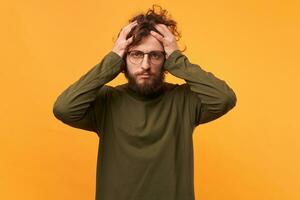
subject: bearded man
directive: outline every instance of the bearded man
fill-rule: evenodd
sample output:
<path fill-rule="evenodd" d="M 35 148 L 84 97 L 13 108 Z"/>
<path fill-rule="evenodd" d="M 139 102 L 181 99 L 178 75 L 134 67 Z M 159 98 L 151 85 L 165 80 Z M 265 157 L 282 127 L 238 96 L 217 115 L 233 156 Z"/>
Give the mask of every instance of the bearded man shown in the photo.
<path fill-rule="evenodd" d="M 181 36 L 177 31 L 176 22 L 166 16 L 167 11 L 161 9 L 158 14 L 153 6 L 147 13 L 138 15 L 129 20 L 129 24 L 121 30 L 111 51 L 106 54 L 101 61 L 59 95 L 53 107 L 55 117 L 70 126 L 96 133 L 99 137 L 99 144 L 96 183 L 96 200 L 194 200 L 194 178 L 193 131 L 196 126 L 212 121 L 222 116 L 235 106 L 237 100 L 234 92 L 227 83 L 193 63 L 179 50 L 176 37 Z M 114 87 L 105 85 L 122 72 L 126 75 L 128 82 Z M 168 72 L 177 77 L 185 80 L 185 84 L 177 84 L 165 82 L 165 75 Z"/>

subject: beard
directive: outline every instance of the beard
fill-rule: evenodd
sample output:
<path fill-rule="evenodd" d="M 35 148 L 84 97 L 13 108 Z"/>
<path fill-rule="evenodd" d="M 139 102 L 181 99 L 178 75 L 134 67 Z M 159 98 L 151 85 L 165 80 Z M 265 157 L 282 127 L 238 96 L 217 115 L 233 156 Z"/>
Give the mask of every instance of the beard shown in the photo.
<path fill-rule="evenodd" d="M 165 71 L 161 70 L 159 74 L 158 75 L 150 74 L 151 75 L 149 79 L 146 80 L 141 84 L 140 85 L 137 81 L 137 76 L 141 74 L 131 75 L 126 69 L 124 72 L 125 76 L 128 81 L 128 87 L 137 93 L 141 95 L 148 96 L 159 92 L 162 88 L 165 78 Z"/>

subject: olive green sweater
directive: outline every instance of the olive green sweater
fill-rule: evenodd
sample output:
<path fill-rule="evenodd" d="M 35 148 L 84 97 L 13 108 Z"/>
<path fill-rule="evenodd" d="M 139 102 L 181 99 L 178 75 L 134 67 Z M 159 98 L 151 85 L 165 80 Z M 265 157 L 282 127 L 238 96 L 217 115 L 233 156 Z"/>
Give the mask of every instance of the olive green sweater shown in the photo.
<path fill-rule="evenodd" d="M 180 84 L 165 83 L 161 93 L 150 96 L 142 96 L 129 89 L 127 83 L 113 87 L 105 84 L 114 79 L 121 71 L 126 62 L 117 54 L 111 51 L 97 64 L 84 75 L 61 93 L 56 100 L 53 107 L 53 112 L 56 118 L 73 127 L 94 132 L 99 136 L 99 145 L 96 184 L 96 200 L 194 200 L 194 166 L 192 133 L 196 126 L 219 118 L 234 107 L 237 100 L 234 91 L 222 80 L 216 77 L 210 72 L 206 72 L 199 66 L 190 62 L 187 57 L 176 49 L 166 60 L 163 67 L 171 74 L 185 80 L 185 84 Z"/>

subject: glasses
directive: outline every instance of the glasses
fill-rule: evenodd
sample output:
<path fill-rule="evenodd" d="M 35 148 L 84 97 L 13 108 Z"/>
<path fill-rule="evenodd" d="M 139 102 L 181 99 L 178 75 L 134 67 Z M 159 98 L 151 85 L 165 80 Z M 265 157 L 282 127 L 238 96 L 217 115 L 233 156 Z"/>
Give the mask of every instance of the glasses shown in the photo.
<path fill-rule="evenodd" d="M 144 58 L 144 55 L 147 54 L 148 54 L 148 58 L 149 58 L 151 63 L 155 65 L 160 64 L 164 61 L 166 53 L 163 51 L 153 51 L 146 53 L 141 51 L 135 50 L 127 52 L 128 58 L 129 56 L 129 61 L 133 63 L 134 64 L 141 64 Z"/>

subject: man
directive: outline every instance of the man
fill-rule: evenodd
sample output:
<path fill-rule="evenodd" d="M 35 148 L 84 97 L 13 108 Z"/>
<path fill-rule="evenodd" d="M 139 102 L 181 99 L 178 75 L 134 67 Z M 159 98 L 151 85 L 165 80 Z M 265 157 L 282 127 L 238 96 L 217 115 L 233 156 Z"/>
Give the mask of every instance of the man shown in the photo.
<path fill-rule="evenodd" d="M 200 124 L 206 123 L 221 117 L 235 106 L 237 100 L 234 92 L 224 81 L 205 71 L 200 66 L 191 63 L 185 55 L 178 49 L 175 36 L 174 22 L 167 19 L 164 12 L 157 14 L 152 10 L 146 14 L 137 16 L 129 21 L 132 22 L 122 29 L 112 50 L 95 66 L 58 96 L 53 108 L 54 115 L 63 122 L 73 127 L 95 132 L 100 138 L 98 155 L 96 189 L 96 200 L 194 200 L 194 175 L 193 146 L 192 135 L 194 128 Z M 115 78 L 120 72 L 124 72 L 129 82 L 115 87 L 104 85 Z M 185 80 L 185 84 L 180 85 L 164 82 L 166 72 Z"/>

